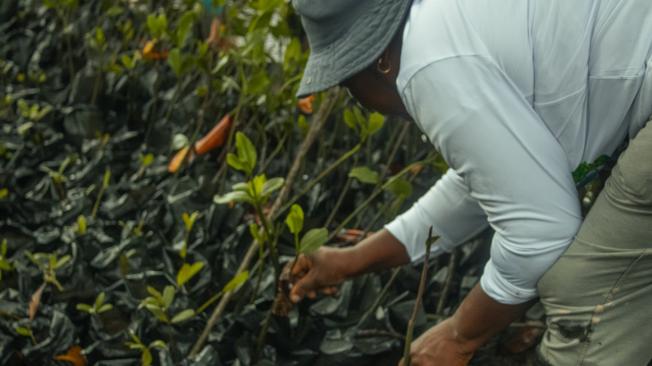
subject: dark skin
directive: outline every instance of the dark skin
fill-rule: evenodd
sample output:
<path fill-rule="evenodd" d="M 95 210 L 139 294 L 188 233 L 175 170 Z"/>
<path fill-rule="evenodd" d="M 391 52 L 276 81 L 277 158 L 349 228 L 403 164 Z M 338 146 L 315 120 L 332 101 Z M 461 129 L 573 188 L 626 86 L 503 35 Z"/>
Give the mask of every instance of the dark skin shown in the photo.
<path fill-rule="evenodd" d="M 476 350 L 496 334 L 521 317 L 533 302 L 515 305 L 501 304 L 489 297 L 480 286 L 476 285 L 453 315 L 424 333 L 411 344 L 411 366 L 464 366 L 468 364 Z M 323 248 L 308 256 L 300 256 L 293 270 L 294 282 L 291 292 L 291 300 L 296 303 L 304 297 L 315 298 L 318 292 L 330 295 L 335 293 L 339 284 L 346 280 L 361 274 L 407 264 L 411 261 L 403 244 L 384 229 L 349 248 Z M 378 61 L 342 83 L 364 107 L 389 115 L 397 115 L 411 120 L 396 87 L 396 81 L 400 67 L 401 37 L 395 37 Z M 403 34 L 400 30 L 396 34 Z M 403 366 L 403 361 L 398 365 Z"/>

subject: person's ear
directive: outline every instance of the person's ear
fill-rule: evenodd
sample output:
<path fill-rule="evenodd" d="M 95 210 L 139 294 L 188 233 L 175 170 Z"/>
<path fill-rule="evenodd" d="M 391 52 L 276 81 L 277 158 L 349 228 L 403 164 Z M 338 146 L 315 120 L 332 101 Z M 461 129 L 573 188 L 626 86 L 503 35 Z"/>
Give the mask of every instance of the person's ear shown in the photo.
<path fill-rule="evenodd" d="M 390 47 L 387 47 L 378 59 L 376 63 L 376 71 L 383 75 L 387 75 L 388 74 L 392 71 L 392 67 L 390 55 Z"/>

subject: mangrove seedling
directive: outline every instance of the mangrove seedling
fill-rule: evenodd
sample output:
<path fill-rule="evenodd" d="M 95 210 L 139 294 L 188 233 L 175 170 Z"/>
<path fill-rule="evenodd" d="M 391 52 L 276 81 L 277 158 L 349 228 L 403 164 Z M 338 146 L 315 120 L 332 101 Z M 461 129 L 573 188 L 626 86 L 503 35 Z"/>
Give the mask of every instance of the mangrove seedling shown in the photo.
<path fill-rule="evenodd" d="M 106 296 L 105 292 L 101 292 L 96 298 L 93 305 L 82 303 L 77 304 L 76 309 L 80 311 L 85 312 L 92 315 L 97 315 L 109 311 L 113 309 L 113 305 L 105 302 Z"/>
<path fill-rule="evenodd" d="M 141 366 L 150 366 L 153 361 L 153 357 L 151 351 L 152 348 L 161 349 L 166 349 L 167 345 L 164 341 L 159 339 L 152 342 L 148 345 L 145 345 L 142 341 L 133 331 L 129 331 L 131 341 L 124 342 L 130 349 L 137 350 L 141 351 Z"/>
<path fill-rule="evenodd" d="M 221 196 L 217 195 L 214 198 L 214 202 L 218 204 L 225 204 L 233 202 L 244 202 L 250 204 L 254 209 L 258 218 L 262 224 L 261 234 L 253 236 L 259 241 L 259 245 L 263 245 L 264 241 L 270 241 L 269 249 L 276 274 L 280 274 L 280 267 L 277 250 L 275 243 L 276 234 L 273 226 L 265 214 L 263 208 L 268 202 L 272 194 L 283 186 L 285 180 L 279 177 L 275 178 L 267 179 L 266 175 L 262 174 L 252 177 L 257 161 L 257 155 L 256 150 L 252 142 L 242 132 L 236 132 L 236 154 L 230 153 L 227 156 L 227 162 L 231 167 L 244 173 L 250 179 L 245 182 L 238 183 L 232 186 L 233 191 Z"/>
<path fill-rule="evenodd" d="M 147 297 L 140 303 L 139 308 L 145 308 L 149 311 L 160 321 L 164 323 L 171 324 L 179 323 L 194 317 L 196 313 L 193 309 L 184 309 L 171 317 L 168 315 L 168 311 L 174 300 L 176 293 L 176 289 L 172 286 L 169 285 L 164 288 L 163 293 L 150 286 L 147 287 L 147 291 L 151 295 Z"/>
<path fill-rule="evenodd" d="M 35 264 L 43 274 L 44 282 L 54 285 L 59 291 L 63 291 L 63 287 L 57 278 L 56 271 L 62 268 L 69 263 L 72 258 L 70 255 L 65 255 L 59 258 L 56 253 L 33 253 L 26 251 L 25 253 L 29 260 Z"/>
<path fill-rule="evenodd" d="M 276 315 L 283 316 L 287 316 L 292 307 L 292 304 L 289 298 L 289 286 L 292 270 L 297 262 L 301 254 L 307 255 L 315 251 L 328 241 L 328 230 L 324 228 L 314 228 L 307 231 L 299 240 L 304 224 L 304 213 L 302 208 L 297 204 L 293 204 L 286 218 L 285 222 L 291 234 L 293 234 L 295 250 L 295 257 L 289 271 L 284 271 L 278 282 L 277 296 L 273 305 L 272 312 Z"/>

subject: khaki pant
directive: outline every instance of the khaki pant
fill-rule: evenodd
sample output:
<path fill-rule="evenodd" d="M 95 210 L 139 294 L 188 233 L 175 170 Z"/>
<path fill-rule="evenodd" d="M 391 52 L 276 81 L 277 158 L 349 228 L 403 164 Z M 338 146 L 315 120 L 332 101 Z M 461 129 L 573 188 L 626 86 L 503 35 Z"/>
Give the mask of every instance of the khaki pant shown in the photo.
<path fill-rule="evenodd" d="M 649 122 L 630 143 L 614 168 L 610 177 L 584 222 L 575 240 L 568 249 L 539 282 L 538 287 L 541 301 L 546 311 L 548 328 L 542 340 L 538 353 L 540 365 L 563 366 L 646 366 L 652 359 L 652 122 Z"/>

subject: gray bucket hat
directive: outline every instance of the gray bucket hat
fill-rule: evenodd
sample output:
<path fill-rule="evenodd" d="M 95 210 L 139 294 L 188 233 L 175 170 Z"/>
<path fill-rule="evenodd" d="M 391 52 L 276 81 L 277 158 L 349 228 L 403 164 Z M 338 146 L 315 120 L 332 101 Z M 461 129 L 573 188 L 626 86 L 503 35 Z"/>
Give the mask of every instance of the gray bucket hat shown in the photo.
<path fill-rule="evenodd" d="M 389 44 L 404 18 L 411 2 L 410 0 L 292 0 L 292 4 L 301 18 L 311 48 L 311 52 L 297 94 L 300 97 L 327 89 L 340 83 L 365 68 L 380 56 Z"/>

